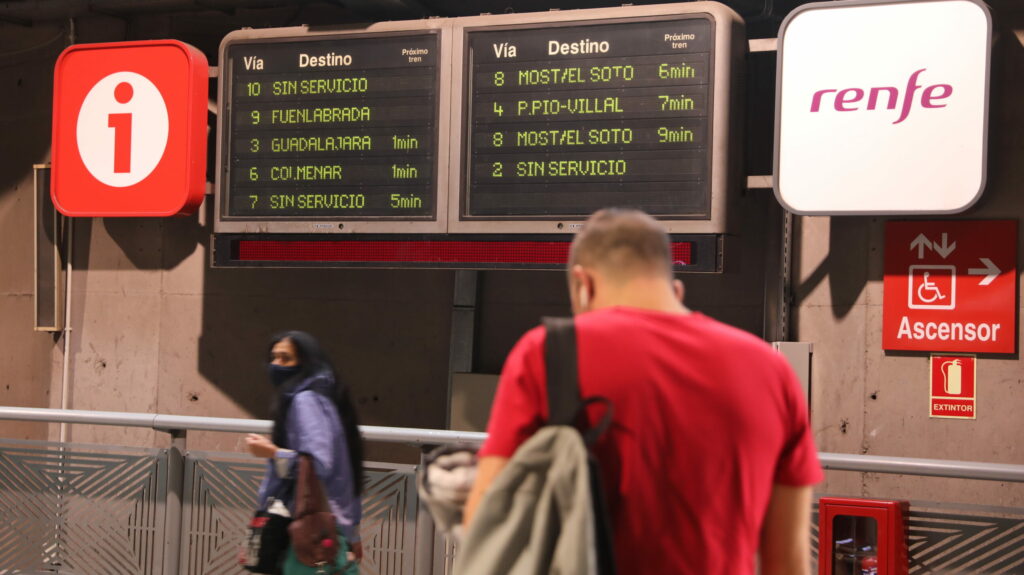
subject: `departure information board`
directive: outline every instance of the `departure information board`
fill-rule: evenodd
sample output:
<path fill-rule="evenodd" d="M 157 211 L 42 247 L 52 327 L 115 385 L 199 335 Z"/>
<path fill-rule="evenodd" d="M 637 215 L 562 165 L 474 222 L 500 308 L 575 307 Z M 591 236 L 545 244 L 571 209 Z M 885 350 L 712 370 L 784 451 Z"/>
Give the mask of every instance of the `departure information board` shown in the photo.
<path fill-rule="evenodd" d="M 630 206 L 667 219 L 710 219 L 712 204 L 710 183 L 715 22 L 705 14 L 686 18 L 612 23 L 533 26 L 527 29 L 468 30 L 465 76 L 468 97 L 464 119 L 461 206 L 463 219 L 584 217 L 601 206 Z"/>
<path fill-rule="evenodd" d="M 434 219 L 438 210 L 436 170 L 439 133 L 439 40 L 436 31 L 378 36 L 345 36 L 230 43 L 225 50 L 227 71 L 221 165 L 222 214 L 226 218 L 257 219 L 276 217 L 299 219 Z"/>

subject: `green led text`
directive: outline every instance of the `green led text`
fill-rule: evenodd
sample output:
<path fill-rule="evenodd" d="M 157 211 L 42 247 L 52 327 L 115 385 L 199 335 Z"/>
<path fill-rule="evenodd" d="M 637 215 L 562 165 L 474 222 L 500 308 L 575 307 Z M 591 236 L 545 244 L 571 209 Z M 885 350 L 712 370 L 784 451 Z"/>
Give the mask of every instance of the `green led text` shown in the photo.
<path fill-rule="evenodd" d="M 271 181 L 279 182 L 298 181 L 326 181 L 341 180 L 343 169 L 341 165 L 301 165 L 299 166 L 273 166 L 269 168 L 269 176 Z M 259 179 L 257 167 L 251 167 L 250 172 L 250 180 L 255 182 Z"/>
<path fill-rule="evenodd" d="M 366 197 L 362 194 L 302 194 L 294 195 L 276 194 L 269 197 L 271 209 L 288 209 L 292 208 L 307 209 L 360 209 L 366 206 Z"/>
<path fill-rule="evenodd" d="M 584 115 L 614 113 L 623 113 L 619 97 L 606 97 L 604 98 L 577 98 L 555 99 L 522 100 L 516 101 L 516 111 L 518 116 L 527 116 L 542 115 L 551 116 L 563 114 L 576 115 Z"/>
<path fill-rule="evenodd" d="M 521 161 L 516 163 L 516 176 L 521 177 L 562 177 L 585 176 L 621 176 L 627 174 L 628 166 L 626 160 L 563 160 L 541 161 Z"/>
<path fill-rule="evenodd" d="M 680 127 L 678 129 L 674 129 L 663 127 L 658 127 L 657 132 L 660 143 L 688 143 L 694 141 L 694 133 L 690 130 Z"/>
<path fill-rule="evenodd" d="M 348 107 L 329 107 L 307 108 L 271 109 L 271 124 L 306 124 L 329 123 L 358 122 L 369 121 L 371 117 L 371 108 L 367 106 L 352 106 Z M 254 111 L 254 124 L 259 122 L 258 112 Z"/>
<path fill-rule="evenodd" d="M 418 172 L 417 168 L 409 164 L 402 166 L 394 164 L 391 167 L 391 176 L 395 179 L 414 179 L 418 177 Z"/>
<path fill-rule="evenodd" d="M 593 83 L 607 83 L 615 80 L 632 81 L 635 77 L 635 68 L 630 65 L 610 65 L 606 66 L 594 66 L 587 69 L 579 67 L 528 69 L 517 71 L 517 81 L 520 86 L 536 86 Z"/>
<path fill-rule="evenodd" d="M 400 194 L 390 194 L 390 207 L 397 209 L 413 209 L 422 207 L 422 201 L 420 197 L 413 195 L 404 196 Z"/>
<path fill-rule="evenodd" d="M 345 78 L 310 79 L 300 80 L 291 80 L 273 81 L 272 86 L 272 93 L 276 96 L 329 94 L 350 93 L 360 93 L 368 91 L 368 79 L 364 77 Z"/>
<path fill-rule="evenodd" d="M 663 63 L 659 65 L 658 72 L 658 77 L 661 79 L 679 79 L 696 78 L 696 69 L 689 65 L 684 63 L 675 65 Z"/>
<path fill-rule="evenodd" d="M 629 128 L 607 128 L 586 130 L 574 129 L 561 130 L 557 129 L 516 131 L 516 146 L 523 147 L 569 146 L 588 145 L 628 144 L 633 141 L 633 131 Z"/>
<path fill-rule="evenodd" d="M 393 135 L 392 138 L 393 149 L 398 150 L 413 150 L 419 148 L 419 144 L 418 139 L 410 135 L 402 136 Z"/>
<path fill-rule="evenodd" d="M 682 95 L 676 97 L 665 95 L 659 95 L 658 97 L 661 102 L 661 111 L 678 111 L 693 110 L 695 107 L 695 103 L 693 99 Z"/>
<path fill-rule="evenodd" d="M 372 150 L 372 140 L 370 135 L 356 135 L 354 136 L 313 136 L 291 137 L 276 137 L 271 139 L 270 143 L 272 152 L 316 152 Z M 258 152 L 258 144 L 251 151 Z M 259 142 L 255 138 L 252 142 Z"/>

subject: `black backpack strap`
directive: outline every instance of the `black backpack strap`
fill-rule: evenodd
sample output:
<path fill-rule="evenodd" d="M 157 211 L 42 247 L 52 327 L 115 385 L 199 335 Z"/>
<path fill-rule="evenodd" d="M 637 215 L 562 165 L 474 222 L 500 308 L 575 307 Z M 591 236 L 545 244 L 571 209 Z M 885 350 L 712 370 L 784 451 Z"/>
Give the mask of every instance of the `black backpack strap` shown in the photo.
<path fill-rule="evenodd" d="M 566 425 L 575 426 L 581 413 L 588 404 L 599 403 L 604 406 L 604 413 L 594 426 L 581 432 L 586 445 L 590 446 L 607 430 L 611 423 L 613 414 L 613 406 L 607 398 L 596 396 L 583 399 L 579 388 L 578 377 L 578 358 L 575 326 L 573 318 L 546 317 L 542 320 L 546 329 L 545 354 L 547 393 L 549 408 L 548 425 Z"/>
<path fill-rule="evenodd" d="M 546 330 L 545 354 L 547 389 L 549 412 L 548 425 L 574 425 L 582 405 L 578 384 L 577 351 L 574 320 L 570 318 L 561 318 L 547 317 L 543 319 Z"/>
<path fill-rule="evenodd" d="M 609 399 L 601 396 L 595 396 L 584 399 L 581 405 L 581 409 L 593 403 L 604 405 L 604 410 L 600 418 L 593 427 L 581 432 L 584 442 L 588 446 L 592 446 L 605 432 L 610 427 L 614 411 L 613 405 Z"/>
<path fill-rule="evenodd" d="M 604 413 L 596 425 L 581 432 L 584 443 L 589 447 L 605 432 L 611 423 L 613 414 L 613 406 L 607 398 L 597 396 L 581 399 L 578 381 L 578 358 L 575 326 L 573 318 L 544 318 L 543 322 L 546 329 L 545 357 L 549 411 L 548 425 L 565 425 L 576 426 L 578 417 L 588 404 L 599 403 L 605 407 Z M 598 575 L 615 575 L 614 541 L 611 517 L 596 460 L 591 452 L 588 456 L 589 476 L 593 509 L 594 513 Z"/>

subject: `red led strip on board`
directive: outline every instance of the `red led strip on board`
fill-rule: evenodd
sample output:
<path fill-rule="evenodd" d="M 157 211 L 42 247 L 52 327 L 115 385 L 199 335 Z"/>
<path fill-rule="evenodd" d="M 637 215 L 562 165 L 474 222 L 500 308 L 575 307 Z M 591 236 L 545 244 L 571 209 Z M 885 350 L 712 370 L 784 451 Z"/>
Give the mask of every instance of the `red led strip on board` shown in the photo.
<path fill-rule="evenodd" d="M 238 240 L 237 261 L 296 262 L 328 262 L 476 264 L 533 264 L 564 265 L 568 260 L 569 242 L 520 241 L 321 241 L 296 240 Z M 693 242 L 672 242 L 672 258 L 676 265 L 691 265 Z"/>

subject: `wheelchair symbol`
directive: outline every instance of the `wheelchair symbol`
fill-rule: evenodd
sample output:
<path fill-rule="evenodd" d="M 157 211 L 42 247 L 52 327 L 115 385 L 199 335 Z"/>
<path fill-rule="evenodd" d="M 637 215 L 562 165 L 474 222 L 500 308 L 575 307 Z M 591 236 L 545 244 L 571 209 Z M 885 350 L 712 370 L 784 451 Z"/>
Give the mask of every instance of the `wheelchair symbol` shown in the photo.
<path fill-rule="evenodd" d="M 937 300 L 945 299 L 946 296 L 942 294 L 938 287 L 933 282 L 929 280 L 930 272 L 924 272 L 922 281 L 917 290 L 918 300 L 927 303 L 931 303 Z"/>
<path fill-rule="evenodd" d="M 909 278 L 908 308 L 913 309 L 955 309 L 956 281 L 956 271 L 955 266 L 932 265 L 909 266 Z"/>

